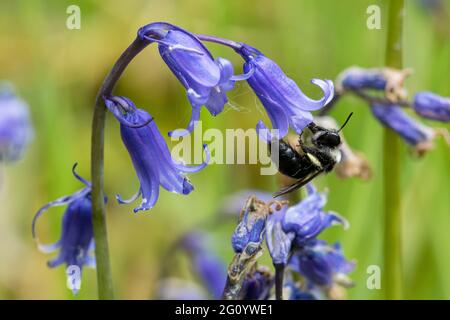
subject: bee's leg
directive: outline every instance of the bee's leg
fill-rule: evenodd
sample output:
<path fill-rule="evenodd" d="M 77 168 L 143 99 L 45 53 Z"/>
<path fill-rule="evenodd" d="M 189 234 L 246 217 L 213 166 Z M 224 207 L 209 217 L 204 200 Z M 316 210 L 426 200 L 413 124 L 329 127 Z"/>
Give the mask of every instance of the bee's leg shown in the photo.
<path fill-rule="evenodd" d="M 303 143 L 304 145 L 304 141 L 302 140 L 303 136 L 303 130 L 299 135 L 298 140 L 298 145 L 296 146 L 300 147 Z"/>
<path fill-rule="evenodd" d="M 306 151 L 307 147 L 302 139 L 303 132 L 301 133 L 300 134 L 298 140 L 298 146 L 303 153 L 306 154 Z"/>
<path fill-rule="evenodd" d="M 247 199 L 247 200 L 244 206 L 241 211 L 239 221 L 244 217 L 246 211 L 251 210 L 249 211 L 254 211 L 254 204 L 257 199 L 257 198 L 254 194 Z"/>
<path fill-rule="evenodd" d="M 300 138 L 299 141 L 299 146 L 303 153 L 305 154 L 310 153 L 314 154 L 316 149 L 317 148 L 311 147 L 310 147 L 304 144 L 301 140 Z"/>

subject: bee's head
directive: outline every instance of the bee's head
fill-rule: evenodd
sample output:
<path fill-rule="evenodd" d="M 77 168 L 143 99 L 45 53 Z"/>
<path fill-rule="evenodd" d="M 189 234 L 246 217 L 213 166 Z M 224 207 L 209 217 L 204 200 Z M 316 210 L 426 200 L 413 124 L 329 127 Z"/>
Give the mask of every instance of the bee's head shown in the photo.
<path fill-rule="evenodd" d="M 342 130 L 349 120 L 353 113 L 350 114 L 344 123 L 339 130 L 329 129 L 324 128 L 320 126 L 314 124 L 309 126 L 309 128 L 313 134 L 312 138 L 312 142 L 315 146 L 320 147 L 325 147 L 334 148 L 338 147 L 341 143 L 341 139 L 339 133 Z"/>
<path fill-rule="evenodd" d="M 338 131 L 321 128 L 319 128 L 317 132 L 312 136 L 312 143 L 318 147 L 325 147 L 334 148 L 338 147 L 341 143 L 341 139 Z"/>

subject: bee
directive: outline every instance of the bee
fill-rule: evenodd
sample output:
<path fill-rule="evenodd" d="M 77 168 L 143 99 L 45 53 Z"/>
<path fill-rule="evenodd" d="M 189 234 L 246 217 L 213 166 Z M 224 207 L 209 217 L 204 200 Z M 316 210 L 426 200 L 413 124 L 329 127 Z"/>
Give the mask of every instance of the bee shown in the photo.
<path fill-rule="evenodd" d="M 339 147 L 341 143 L 341 139 L 339 133 L 346 125 L 350 119 L 353 113 L 350 113 L 346 120 L 339 130 L 331 129 L 327 129 L 317 125 L 313 121 L 307 128 L 312 132 L 311 141 L 312 146 L 305 145 L 302 139 L 302 135 L 299 136 L 299 146 L 302 153 L 298 152 L 289 144 L 280 138 L 279 146 L 278 171 L 287 176 L 298 180 L 291 185 L 276 192 L 273 196 L 276 197 L 289 193 L 302 187 L 322 173 L 329 173 L 341 159 L 341 154 Z"/>

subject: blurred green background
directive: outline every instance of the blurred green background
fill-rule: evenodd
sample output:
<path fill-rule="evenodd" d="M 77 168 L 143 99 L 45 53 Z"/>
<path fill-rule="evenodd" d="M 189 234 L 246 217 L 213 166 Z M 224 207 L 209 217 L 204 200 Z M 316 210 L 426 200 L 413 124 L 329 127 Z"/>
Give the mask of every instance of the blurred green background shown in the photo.
<path fill-rule="evenodd" d="M 49 201 L 81 188 L 69 171 L 74 162 L 79 162 L 79 173 L 89 178 L 90 127 L 95 93 L 115 60 L 134 38 L 138 27 L 150 22 L 168 21 L 197 33 L 212 34 L 252 44 L 276 61 L 305 93 L 318 98 L 320 91 L 309 83 L 310 78 L 334 79 L 341 70 L 353 65 L 374 67 L 383 65 L 386 21 L 384 1 L 364 0 L 213 1 L 209 0 L 121 1 L 8 1 L 2 0 L 0 6 L 0 78 L 14 82 L 18 92 L 30 105 L 36 133 L 35 140 L 21 162 L 1 168 L 0 201 L 0 299 L 74 299 L 66 287 L 64 268 L 48 269 L 45 263 L 51 256 L 38 252 L 31 237 L 30 224 L 35 211 Z M 110 246 L 116 296 L 122 299 L 147 299 L 155 296 L 162 263 L 173 241 L 184 232 L 212 221 L 225 196 L 246 188 L 258 188 L 272 192 L 277 189 L 276 176 L 259 176 L 259 165 L 212 165 L 190 177 L 196 189 L 190 196 L 181 196 L 162 191 L 156 207 L 146 214 L 132 214 L 133 205 L 120 206 L 112 199 L 115 193 L 130 195 L 138 188 L 138 182 L 127 153 L 120 140 L 117 122 L 108 114 L 106 134 L 105 186 L 110 199 L 107 208 Z M 450 187 L 449 148 L 439 138 L 434 150 L 421 159 L 414 158 L 405 146 L 402 154 L 403 228 L 405 297 L 417 299 L 450 299 L 450 218 L 447 195 Z M 366 289 L 367 267 L 372 264 L 382 266 L 381 127 L 372 117 L 366 105 L 354 97 L 344 97 L 331 114 L 342 120 L 352 110 L 355 114 L 345 131 L 348 142 L 355 148 L 365 153 L 375 172 L 369 183 L 356 179 L 341 181 L 333 174 L 317 179 L 316 186 L 330 190 L 327 208 L 341 213 L 351 222 L 351 229 L 331 228 L 324 233 L 323 238 L 342 241 L 347 257 L 357 260 L 357 269 L 351 276 L 358 284 L 349 291 L 349 298 L 376 299 L 382 297 L 381 291 Z M 427 89 L 450 97 L 450 44 L 449 1 L 445 1 L 446 11 L 430 12 L 420 6 L 420 1 L 407 0 L 405 35 L 405 66 L 414 68 L 415 74 L 406 82 L 410 92 Z M 161 60 L 155 47 L 149 47 L 131 64 L 115 92 L 129 97 L 154 116 L 163 133 L 186 125 L 191 111 L 183 89 Z M 202 111 L 203 128 L 253 128 L 258 119 L 267 119 L 247 84 L 241 82 L 229 96 L 231 104 L 216 119 Z M 229 238 L 236 223 L 233 218 L 207 229 L 213 240 L 211 244 L 228 264 L 232 254 Z M 41 241 L 50 242 L 59 238 L 62 209 L 50 210 L 39 222 L 38 231 Z M 95 271 L 86 268 L 79 298 L 96 298 Z M 382 30 L 368 30 L 366 9 L 373 3 L 382 7 Z M 66 29 L 66 8 L 73 3 L 81 7 L 81 30 Z M 183 258 L 174 256 L 174 263 L 165 273 L 188 279 L 193 279 Z M 209 45 L 214 55 L 231 59 L 239 73 L 241 59 L 230 50 L 216 45 Z M 263 262 L 271 265 L 266 252 Z"/>

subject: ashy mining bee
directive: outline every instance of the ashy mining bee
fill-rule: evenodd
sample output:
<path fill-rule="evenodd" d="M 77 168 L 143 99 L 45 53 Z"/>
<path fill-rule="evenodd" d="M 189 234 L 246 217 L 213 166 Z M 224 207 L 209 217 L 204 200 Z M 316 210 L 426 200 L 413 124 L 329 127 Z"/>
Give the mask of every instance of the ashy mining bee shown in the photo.
<path fill-rule="evenodd" d="M 341 154 L 338 148 L 341 143 L 341 139 L 339 133 L 347 124 L 353 113 L 350 113 L 346 120 L 339 130 L 331 129 L 327 129 L 317 125 L 313 121 L 307 128 L 312 132 L 311 141 L 312 146 L 305 145 L 300 134 L 299 141 L 299 146 L 302 153 L 298 152 L 289 144 L 280 138 L 279 149 L 278 168 L 279 172 L 297 180 L 294 184 L 280 190 L 274 194 L 274 198 L 291 192 L 302 187 L 322 173 L 329 173 L 341 159 Z"/>

